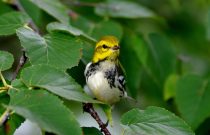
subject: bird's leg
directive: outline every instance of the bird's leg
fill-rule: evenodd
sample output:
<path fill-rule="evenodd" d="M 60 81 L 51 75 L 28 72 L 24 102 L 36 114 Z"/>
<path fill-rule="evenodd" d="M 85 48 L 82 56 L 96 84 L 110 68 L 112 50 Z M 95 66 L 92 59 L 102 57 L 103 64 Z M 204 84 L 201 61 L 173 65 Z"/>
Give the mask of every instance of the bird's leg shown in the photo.
<path fill-rule="evenodd" d="M 108 120 L 107 120 L 106 124 L 108 127 L 109 122 L 112 127 L 113 125 L 112 112 L 112 107 L 110 105 L 102 104 L 100 105 L 105 113 Z"/>

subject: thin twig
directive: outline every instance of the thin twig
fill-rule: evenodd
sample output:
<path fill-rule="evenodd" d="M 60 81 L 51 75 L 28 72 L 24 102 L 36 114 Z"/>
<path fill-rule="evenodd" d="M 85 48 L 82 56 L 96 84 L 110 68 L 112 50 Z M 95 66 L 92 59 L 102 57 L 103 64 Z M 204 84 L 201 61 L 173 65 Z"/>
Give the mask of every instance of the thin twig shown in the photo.
<path fill-rule="evenodd" d="M 107 128 L 107 124 L 103 123 L 98 114 L 95 110 L 92 103 L 83 103 L 83 108 L 84 112 L 87 112 L 88 113 L 95 119 L 99 126 L 101 130 L 101 132 L 102 132 L 106 135 L 111 135 L 111 134 Z"/>
<path fill-rule="evenodd" d="M 23 54 L 20 58 L 20 60 L 18 65 L 14 73 L 13 72 L 12 80 L 14 80 L 17 76 L 21 68 L 23 67 L 27 60 L 27 58 L 25 54 L 25 51 L 23 51 Z M 10 110 L 7 108 L 5 112 L 1 115 L 0 120 L 0 126 L 4 125 L 6 122 L 10 114 Z M 19 5 L 19 0 L 16 0 L 15 2 L 10 5 L 16 10 L 19 11 L 23 11 L 25 12 L 21 5 L 20 3 Z M 32 20 L 30 23 L 30 25 L 34 27 L 32 28 L 38 32 L 38 30 L 36 26 L 33 22 Z M 2 79 L 3 83 L 4 83 L 4 81 L 6 80 Z M 8 85 L 4 86 L 7 87 L 8 87 Z"/>
<path fill-rule="evenodd" d="M 17 76 L 21 68 L 23 67 L 27 60 L 27 58 L 25 54 L 25 51 L 23 51 L 23 55 L 21 57 L 18 65 L 14 73 L 13 74 L 12 80 L 14 80 Z M 10 114 L 10 111 L 7 107 L 7 110 L 1 115 L 0 120 L 0 126 L 4 125 L 4 122 L 5 124 Z"/>
<path fill-rule="evenodd" d="M 20 70 L 24 65 L 26 63 L 27 59 L 25 52 L 24 50 L 23 53 L 23 54 L 20 58 L 19 64 L 18 65 L 14 73 L 13 74 L 12 80 L 14 80 L 17 76 Z"/>
<path fill-rule="evenodd" d="M 101 132 L 102 132 L 106 135 L 111 135 L 111 134 L 107 128 L 107 124 L 103 123 L 98 114 L 93 107 L 93 104 L 89 103 L 84 103 L 83 106 L 83 110 L 88 113 L 95 119 L 99 126 L 101 130 Z M 23 51 L 23 55 L 21 56 L 20 61 L 13 75 L 12 80 L 14 80 L 17 76 L 20 70 L 24 65 L 27 60 L 27 58 L 25 54 L 25 51 Z M 10 114 L 11 109 L 10 111 L 7 107 L 7 110 L 1 115 L 0 120 L 0 126 L 1 126 L 5 123 L 8 118 Z M 74 5 L 79 6 L 87 6 L 94 7 L 98 4 L 96 3 L 81 3 L 75 2 L 77 3 L 73 3 Z M 20 11 L 24 11 L 24 10 L 21 5 L 18 0 L 11 6 L 14 6 L 16 10 Z M 39 33 L 39 31 L 35 24 L 34 24 L 32 20 L 29 24 L 32 28 L 35 31 Z M 69 15 L 72 16 L 72 14 Z"/>
<path fill-rule="evenodd" d="M 3 124 L 4 126 L 5 120 L 6 122 L 8 118 L 10 114 L 10 112 L 11 110 L 7 108 L 3 114 L 1 115 L 0 120 L 0 128 Z"/>
<path fill-rule="evenodd" d="M 3 86 L 5 87 L 0 87 L 0 91 L 5 91 L 9 89 L 9 87 L 7 87 Z"/>
<path fill-rule="evenodd" d="M 23 55 L 20 58 L 19 64 L 18 65 L 14 73 L 13 72 L 12 80 L 16 79 L 17 76 L 21 68 L 23 67 L 27 60 L 27 58 L 25 54 L 25 51 L 23 51 Z M 10 114 L 10 110 L 7 108 L 5 112 L 1 115 L 0 120 L 0 126 L 4 125 L 7 121 L 8 118 Z M 21 11 L 25 12 L 24 8 L 22 6 L 19 2 L 19 0 L 17 0 L 14 2 L 9 4 L 17 11 Z M 29 24 L 33 30 L 39 33 L 38 27 L 35 24 L 32 20 L 29 23 Z M 9 85 L 4 86 L 9 88 L 11 87 L 7 87 L 11 85 Z M 2 80 L 4 84 L 4 82 L 6 81 Z M 0 75 L 1 77 L 1 72 Z"/>

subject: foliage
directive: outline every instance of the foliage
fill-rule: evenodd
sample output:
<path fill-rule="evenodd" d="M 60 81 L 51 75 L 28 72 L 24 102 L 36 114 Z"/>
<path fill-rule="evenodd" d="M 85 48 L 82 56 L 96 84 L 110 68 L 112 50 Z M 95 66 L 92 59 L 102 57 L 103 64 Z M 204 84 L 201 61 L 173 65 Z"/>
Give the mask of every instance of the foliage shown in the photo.
<path fill-rule="evenodd" d="M 195 134 L 189 128 L 184 121 L 169 112 L 168 111 L 161 108 L 151 106 L 151 107 L 146 108 L 146 110 L 144 110 L 134 109 L 124 114 L 121 121 L 125 128 L 124 130 L 125 134 L 141 134 L 160 135 L 170 135 L 179 134 L 177 135 Z"/>
<path fill-rule="evenodd" d="M 122 134 L 126 135 L 137 134 L 152 135 L 150 134 L 167 135 L 190 135 L 194 134 L 207 135 L 210 133 L 209 123 L 210 125 L 210 87 L 209 83 L 210 69 L 210 7 L 210 2 L 203 0 L 183 1 L 175 0 L 165 1 L 127 0 L 105 0 L 101 1 L 97 0 L 10 0 L 0 0 L 0 42 L 1 46 L 0 57 L 0 75 L 1 79 L 0 90 L 0 134 L 5 135 L 12 135 L 25 119 L 27 119 L 37 124 L 43 132 L 51 132 L 52 134 L 65 135 L 73 134 L 76 135 L 101 135 L 102 133 L 97 126 L 93 127 L 89 121 L 85 124 L 89 126 L 82 126 L 77 115 L 78 111 L 73 104 L 80 104 L 76 107 L 82 109 L 82 103 L 92 103 L 95 105 L 102 104 L 85 93 L 83 88 L 85 84 L 84 73 L 85 66 L 91 59 L 96 41 L 105 35 L 115 35 L 120 41 L 120 61 L 126 72 L 127 90 L 128 94 L 137 100 L 137 103 L 127 100 L 115 105 L 114 110 L 117 110 L 116 125 L 121 127 L 120 131 L 113 131 L 112 134 Z M 10 112 L 10 119 L 5 121 L 5 114 Z M 22 50 L 28 59 L 24 64 Z"/>

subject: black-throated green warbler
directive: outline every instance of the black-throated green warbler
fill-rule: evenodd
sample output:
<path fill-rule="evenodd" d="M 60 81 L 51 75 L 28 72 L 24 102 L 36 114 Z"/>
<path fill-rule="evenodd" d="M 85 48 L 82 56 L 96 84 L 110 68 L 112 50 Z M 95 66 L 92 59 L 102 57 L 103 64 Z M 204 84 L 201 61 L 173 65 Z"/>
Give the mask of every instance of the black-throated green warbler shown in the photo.
<path fill-rule="evenodd" d="M 87 64 L 85 71 L 86 82 L 88 86 L 89 89 L 95 98 L 107 104 L 112 105 L 118 101 L 123 97 L 124 97 L 128 96 L 125 90 L 125 81 L 121 67 L 118 59 L 120 50 L 119 52 L 120 47 L 117 38 L 116 38 L 112 36 L 104 36 L 97 42 L 92 60 L 91 62 Z"/>

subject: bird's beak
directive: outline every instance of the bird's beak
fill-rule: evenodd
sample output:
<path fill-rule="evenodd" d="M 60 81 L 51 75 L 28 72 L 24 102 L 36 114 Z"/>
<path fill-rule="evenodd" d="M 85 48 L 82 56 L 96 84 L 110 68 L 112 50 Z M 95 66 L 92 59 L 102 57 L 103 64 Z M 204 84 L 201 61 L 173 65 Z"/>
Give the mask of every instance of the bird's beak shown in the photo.
<path fill-rule="evenodd" d="M 116 50 L 120 49 L 120 46 L 118 45 L 114 45 L 116 46 L 112 47 L 112 50 Z"/>

